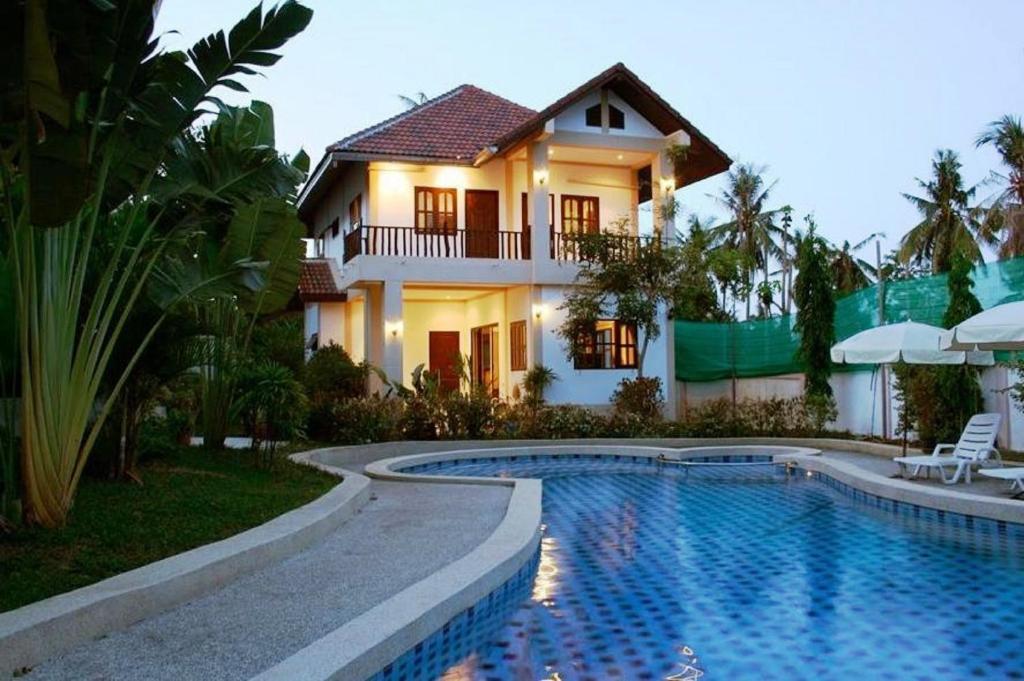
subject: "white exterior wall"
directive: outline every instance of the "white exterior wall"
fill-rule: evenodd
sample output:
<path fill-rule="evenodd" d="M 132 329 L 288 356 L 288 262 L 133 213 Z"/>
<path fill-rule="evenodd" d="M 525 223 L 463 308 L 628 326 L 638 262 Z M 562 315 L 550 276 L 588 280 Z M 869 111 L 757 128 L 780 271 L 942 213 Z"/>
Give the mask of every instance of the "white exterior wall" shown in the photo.
<path fill-rule="evenodd" d="M 840 417 L 828 427 L 839 430 L 861 435 L 883 436 L 883 403 L 882 399 L 883 373 L 880 369 L 874 372 L 868 371 L 848 372 L 833 374 L 830 380 Z M 1011 371 L 999 366 L 982 369 L 981 382 L 985 411 L 1002 414 L 1003 422 L 998 442 L 1001 448 L 1019 451 L 1024 450 L 1024 413 L 1003 389 L 1020 379 Z M 803 389 L 803 374 L 736 379 L 736 400 L 800 397 Z M 709 400 L 732 397 L 732 381 L 724 379 L 710 382 L 677 382 L 678 403 L 677 414 L 682 418 L 687 410 Z M 886 372 L 887 380 L 884 384 L 886 389 L 889 409 L 888 436 L 897 440 L 901 435 L 898 429 L 898 404 L 892 391 L 892 372 Z M 909 433 L 910 440 L 915 438 L 914 433 Z"/>
<path fill-rule="evenodd" d="M 568 358 L 566 348 L 557 331 L 566 318 L 565 310 L 559 309 L 564 300 L 564 287 L 543 287 L 541 292 L 542 318 L 542 362 L 557 374 L 558 378 L 544 394 L 550 403 L 567 403 L 591 406 L 604 406 L 608 404 L 612 394 L 622 379 L 637 377 L 636 369 L 597 369 L 579 370 L 574 368 L 572 360 Z M 668 349 L 665 333 L 649 345 L 645 365 L 644 376 L 661 378 L 664 392 L 668 393 L 668 381 L 666 357 Z"/>
<path fill-rule="evenodd" d="M 369 193 L 367 189 L 367 165 L 363 163 L 356 163 L 348 167 L 341 177 L 316 208 L 313 219 L 313 234 L 321 234 L 336 217 L 339 221 L 339 233 L 336 239 L 329 231 L 321 235 L 324 240 L 324 257 L 337 258 L 340 263 L 343 253 L 343 237 L 350 227 L 348 208 L 350 203 L 357 195 L 361 196 L 362 216 L 365 222 L 367 218 L 369 203 Z"/>
<path fill-rule="evenodd" d="M 609 128 L 607 134 L 612 135 L 662 139 L 664 135 L 631 107 L 622 100 L 613 92 L 608 91 L 608 103 L 623 111 L 624 115 L 625 129 Z M 600 133 L 602 129 L 586 125 L 585 110 L 601 102 L 601 95 L 599 91 L 594 91 L 560 114 L 555 119 L 555 129 L 573 132 Z"/>
<path fill-rule="evenodd" d="M 308 348 L 311 340 L 314 334 L 318 334 L 319 330 L 319 305 L 316 303 L 308 303 L 304 305 L 304 317 L 303 321 L 304 331 L 304 347 Z"/>
<path fill-rule="evenodd" d="M 561 163 L 552 157 L 549 161 L 549 191 L 555 196 L 552 220 L 556 230 L 560 230 L 561 218 L 561 198 L 563 194 L 598 197 L 599 201 L 599 217 L 602 230 L 606 230 L 619 219 L 632 218 L 635 224 L 637 215 L 635 177 L 633 169 L 622 167 L 580 165 L 569 163 Z M 527 191 L 526 161 L 518 161 L 513 164 L 513 221 L 518 231 L 522 223 L 522 207 L 521 194 Z"/>
<path fill-rule="evenodd" d="M 425 369 L 429 369 L 429 331 L 459 331 L 460 353 L 465 356 L 470 352 L 469 334 L 465 324 L 465 303 L 461 301 L 424 301 L 406 300 L 403 305 L 404 325 L 403 361 L 407 376 L 402 380 L 406 385 L 410 385 L 411 373 L 418 365 L 423 364 Z"/>
<path fill-rule="evenodd" d="M 477 168 L 462 166 L 422 166 L 392 163 L 372 163 L 369 170 L 370 197 L 369 215 L 365 217 L 368 224 L 390 226 L 414 227 L 415 201 L 415 187 L 457 188 L 457 224 L 460 229 L 465 227 L 465 189 L 495 190 L 499 192 L 499 230 L 519 231 L 518 225 L 506 226 L 506 213 L 501 209 L 507 200 L 505 186 L 505 164 L 501 158 Z"/>

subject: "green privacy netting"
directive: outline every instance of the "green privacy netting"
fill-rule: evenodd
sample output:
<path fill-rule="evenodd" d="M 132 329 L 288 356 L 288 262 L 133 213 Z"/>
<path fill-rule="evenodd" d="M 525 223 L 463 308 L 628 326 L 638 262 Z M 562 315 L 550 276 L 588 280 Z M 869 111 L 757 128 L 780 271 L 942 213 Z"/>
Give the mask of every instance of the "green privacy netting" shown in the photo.
<path fill-rule="evenodd" d="M 791 328 L 796 319 L 791 315 L 764 320 L 754 320 L 736 323 L 675 322 L 676 375 L 679 380 L 698 382 L 734 377 L 755 377 L 800 372 L 803 368 L 795 357 L 800 338 Z M 946 274 L 887 283 L 885 287 L 884 315 L 886 323 L 910 320 L 940 326 L 948 300 Z M 1024 257 L 976 266 L 973 271 L 974 292 L 984 308 L 1011 301 L 1024 300 Z M 873 286 L 856 292 L 837 301 L 835 321 L 836 339 L 842 340 L 878 324 L 878 288 Z M 874 368 L 869 366 L 837 367 L 836 370 L 862 370 Z"/>

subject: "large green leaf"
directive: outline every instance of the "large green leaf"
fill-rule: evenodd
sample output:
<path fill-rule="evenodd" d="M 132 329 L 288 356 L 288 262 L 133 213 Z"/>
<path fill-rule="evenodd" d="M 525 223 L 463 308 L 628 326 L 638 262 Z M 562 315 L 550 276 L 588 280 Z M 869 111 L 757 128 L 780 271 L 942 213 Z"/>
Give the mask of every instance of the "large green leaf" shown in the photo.
<path fill-rule="evenodd" d="M 251 277 L 246 292 L 238 298 L 240 307 L 251 314 L 266 314 L 285 308 L 297 286 L 305 247 L 302 237 L 304 230 L 293 206 L 284 199 L 264 199 L 241 207 L 230 224 L 223 253 L 225 261 L 234 263 L 249 261 L 260 265 L 259 277 Z"/>

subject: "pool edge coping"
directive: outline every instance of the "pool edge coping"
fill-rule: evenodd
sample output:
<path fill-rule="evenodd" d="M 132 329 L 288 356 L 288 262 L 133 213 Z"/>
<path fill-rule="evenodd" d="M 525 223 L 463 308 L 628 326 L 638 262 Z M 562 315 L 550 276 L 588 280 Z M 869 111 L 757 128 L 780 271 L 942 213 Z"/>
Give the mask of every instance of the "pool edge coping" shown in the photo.
<path fill-rule="evenodd" d="M 352 518 L 370 499 L 370 478 L 340 467 L 309 460 L 303 452 L 289 458 L 342 478 L 339 483 L 316 499 L 237 534 L 181 552 L 66 593 L 59 594 L 0 614 L 0 679 L 23 668 L 31 668 L 76 646 L 120 630 L 218 590 L 233 581 L 304 550 Z"/>

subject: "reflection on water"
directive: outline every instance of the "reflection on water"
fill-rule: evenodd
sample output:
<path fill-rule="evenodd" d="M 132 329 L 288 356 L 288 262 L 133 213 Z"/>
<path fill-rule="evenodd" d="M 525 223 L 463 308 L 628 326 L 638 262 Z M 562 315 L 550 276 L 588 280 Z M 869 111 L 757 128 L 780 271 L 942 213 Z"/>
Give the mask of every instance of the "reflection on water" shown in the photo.
<path fill-rule="evenodd" d="M 720 471 L 708 476 L 695 469 L 681 473 L 625 463 L 525 461 L 452 465 L 446 473 L 483 476 L 503 470 L 516 477 L 544 477 L 544 531 L 535 574 L 527 574 L 497 598 L 481 603 L 471 616 L 461 615 L 374 681 L 678 681 L 713 679 L 840 679 L 881 678 L 927 680 L 949 677 L 950 660 L 971 660 L 967 676 L 979 679 L 1016 678 L 1024 648 L 1024 610 L 1011 604 L 1024 602 L 1024 535 L 975 520 L 971 527 L 882 511 L 801 474 L 790 476 L 776 468 L 738 472 L 735 480 Z M 963 574 L 999 574 L 1001 599 L 941 598 L 960 591 Z M 927 579 L 938 596 L 920 592 L 920 579 Z M 566 475 L 572 465 L 589 474 Z"/>

